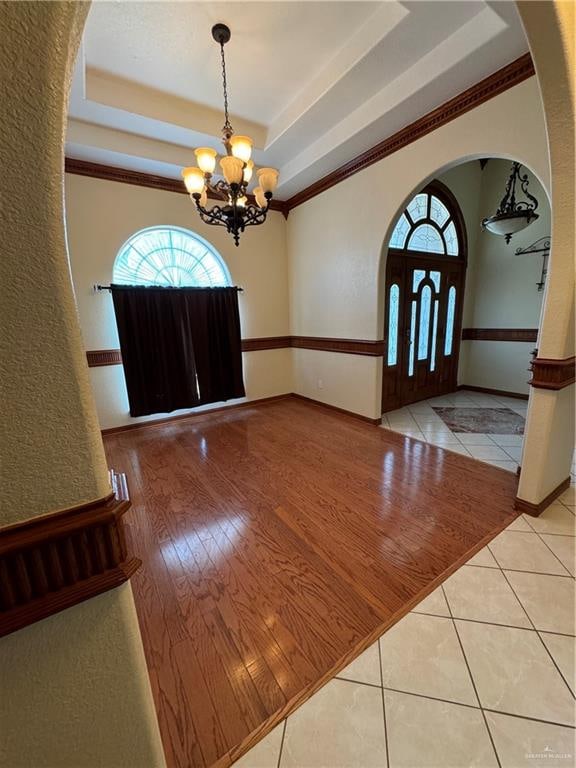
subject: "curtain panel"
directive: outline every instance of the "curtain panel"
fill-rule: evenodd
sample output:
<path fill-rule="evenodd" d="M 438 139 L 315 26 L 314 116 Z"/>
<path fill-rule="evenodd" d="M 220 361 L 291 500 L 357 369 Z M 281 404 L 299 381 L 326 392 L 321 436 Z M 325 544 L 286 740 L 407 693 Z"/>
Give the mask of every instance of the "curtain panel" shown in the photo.
<path fill-rule="evenodd" d="M 183 409 L 244 396 L 238 293 L 237 288 L 168 288 L 112 285 L 111 288 L 130 407 L 132 417 Z"/>

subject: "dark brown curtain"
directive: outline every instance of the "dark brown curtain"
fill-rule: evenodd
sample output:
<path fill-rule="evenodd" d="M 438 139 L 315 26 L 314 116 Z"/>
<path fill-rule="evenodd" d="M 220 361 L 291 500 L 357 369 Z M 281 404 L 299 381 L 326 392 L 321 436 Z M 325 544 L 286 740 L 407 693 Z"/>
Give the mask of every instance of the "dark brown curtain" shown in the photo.
<path fill-rule="evenodd" d="M 112 293 L 129 400 L 131 416 L 139 416 L 170 411 L 245 396 L 243 383 L 238 293 L 236 288 L 161 288 L 112 285 Z"/>

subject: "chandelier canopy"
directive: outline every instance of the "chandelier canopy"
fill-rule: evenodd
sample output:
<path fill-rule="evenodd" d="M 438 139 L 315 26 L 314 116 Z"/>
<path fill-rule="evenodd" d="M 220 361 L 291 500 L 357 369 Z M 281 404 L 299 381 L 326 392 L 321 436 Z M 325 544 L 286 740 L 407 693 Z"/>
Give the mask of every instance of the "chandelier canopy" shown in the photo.
<path fill-rule="evenodd" d="M 228 232 L 234 236 L 235 245 L 239 246 L 239 238 L 245 227 L 262 224 L 266 219 L 270 203 L 278 181 L 278 170 L 271 168 L 261 168 L 256 171 L 258 183 L 253 192 L 254 202 L 248 200 L 247 190 L 255 169 L 251 158 L 253 142 L 249 137 L 235 135 L 229 119 L 226 69 L 224 46 L 231 38 L 230 28 L 220 22 L 212 27 L 212 37 L 220 46 L 221 54 L 225 121 L 222 130 L 222 141 L 227 152 L 219 160 L 220 172 L 223 177 L 213 182 L 218 156 L 216 150 L 205 147 L 194 150 L 198 166 L 187 167 L 182 170 L 185 185 L 202 220 L 209 225 L 225 226 Z M 223 201 L 208 208 L 207 203 L 209 198 Z"/>
<path fill-rule="evenodd" d="M 528 174 L 521 175 L 521 165 L 517 162 L 513 162 L 510 175 L 506 187 L 505 193 L 495 214 L 482 220 L 482 228 L 494 234 L 504 236 L 507 245 L 510 241 L 513 234 L 525 228 L 539 217 L 536 211 L 538 204 L 538 200 L 528 192 Z M 517 193 L 516 186 L 518 181 L 526 199 L 524 201 L 515 199 Z"/>

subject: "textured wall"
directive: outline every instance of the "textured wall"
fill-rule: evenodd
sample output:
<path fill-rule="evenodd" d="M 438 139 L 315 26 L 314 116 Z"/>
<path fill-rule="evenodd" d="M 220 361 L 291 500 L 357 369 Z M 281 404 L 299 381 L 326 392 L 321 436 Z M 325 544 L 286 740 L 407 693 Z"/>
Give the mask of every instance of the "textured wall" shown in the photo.
<path fill-rule="evenodd" d="M 155 225 L 174 225 L 195 231 L 214 245 L 228 266 L 233 282 L 246 290 L 238 296 L 243 338 L 287 335 L 289 331 L 288 302 L 288 271 L 286 249 L 286 221 L 279 212 L 271 212 L 265 225 L 246 229 L 237 248 L 224 229 L 202 224 L 188 196 L 164 191 L 67 174 L 66 179 L 66 215 L 71 266 L 85 349 L 105 349 L 119 347 L 111 295 L 105 292 L 94 295 L 91 287 L 96 283 L 110 284 L 114 260 L 122 244 L 138 230 Z M 292 391 L 291 349 L 244 353 L 245 386 L 249 400 Z M 160 414 L 134 419 L 130 417 L 123 370 L 121 365 L 91 369 L 90 373 L 100 424 L 104 428 L 150 420 L 165 415 Z"/>
<path fill-rule="evenodd" d="M 109 492 L 107 471 L 82 349 L 67 260 L 63 212 L 63 130 L 67 90 L 72 62 L 67 50 L 76 48 L 88 5 L 80 3 L 34 3 L 2 3 L 0 19 L 0 75 L 3 81 L 0 115 L 1 130 L 0 157 L 2 196 L 2 238 L 0 243 L 2 271 L 2 315 L 4 330 L 1 335 L 0 368 L 5 419 L 1 449 L 4 497 L 0 517 L 0 525 L 103 496 Z"/>
<path fill-rule="evenodd" d="M 85 362 L 71 284 L 63 223 L 63 130 L 71 67 L 88 5 L 80 3 L 40 2 L 0 3 L 0 77 L 3 83 L 0 104 L 0 195 L 2 207 L 1 273 L 3 324 L 0 372 L 5 417 L 2 432 L 2 509 L 0 525 L 46 513 L 109 493 L 107 469 Z M 0 763 L 11 768 L 153 768 L 165 765 L 130 587 L 126 585 L 0 639 L 0 679 L 3 683 L 0 710 Z"/>
<path fill-rule="evenodd" d="M 539 357 L 564 358 L 574 355 L 575 287 L 576 173 L 575 136 L 574 127 L 576 120 L 576 40 L 574 33 L 576 22 L 576 5 L 572 2 L 518 2 L 535 62 L 545 110 L 549 142 L 552 183 L 552 247 L 539 342 Z M 520 478 L 519 497 L 537 503 L 569 476 L 574 447 L 574 409 L 575 385 L 557 392 L 535 389 L 531 394 L 527 420 L 527 433 L 522 460 L 523 471 Z"/>

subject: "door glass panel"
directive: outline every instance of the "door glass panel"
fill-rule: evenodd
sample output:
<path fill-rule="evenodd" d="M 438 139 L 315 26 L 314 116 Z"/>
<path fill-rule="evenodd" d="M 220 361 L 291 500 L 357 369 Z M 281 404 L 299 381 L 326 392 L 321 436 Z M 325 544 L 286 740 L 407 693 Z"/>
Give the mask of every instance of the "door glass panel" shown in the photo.
<path fill-rule="evenodd" d="M 396 365 L 397 361 L 398 326 L 399 304 L 399 288 L 398 284 L 394 284 L 390 287 L 389 296 L 389 323 L 388 346 L 388 356 L 387 360 L 388 366 Z"/>
<path fill-rule="evenodd" d="M 410 227 L 409 221 L 403 213 L 400 217 L 394 229 L 390 240 L 389 247 L 401 249 L 404 248 L 407 235 L 409 231 Z"/>
<path fill-rule="evenodd" d="M 454 286 L 449 288 L 448 300 L 446 330 L 444 353 L 447 356 L 451 354 L 452 350 L 455 313 L 456 290 Z"/>
<path fill-rule="evenodd" d="M 441 276 L 439 271 L 431 271 L 430 274 L 430 279 L 431 279 L 433 283 L 435 288 L 435 292 L 438 293 L 440 290 L 440 282 Z"/>
<path fill-rule="evenodd" d="M 420 224 L 413 231 L 409 239 L 407 247 L 410 250 L 415 250 L 430 253 L 444 254 L 444 245 L 440 234 L 431 224 Z"/>
<path fill-rule="evenodd" d="M 415 196 L 407 207 L 410 216 L 415 223 L 418 221 L 427 217 L 428 197 L 427 193 L 420 193 Z"/>
<path fill-rule="evenodd" d="M 414 372 L 414 364 L 415 342 L 416 320 L 416 312 L 417 302 L 412 300 L 411 311 L 411 317 L 410 340 L 409 363 L 409 376 L 413 376 Z"/>
<path fill-rule="evenodd" d="M 433 325 L 432 332 L 431 351 L 430 364 L 430 370 L 432 373 L 435 369 L 436 355 L 436 343 L 438 320 L 438 311 L 439 303 L 438 299 L 435 299 L 434 302 Z"/>
<path fill-rule="evenodd" d="M 458 239 L 455 227 L 453 222 L 451 221 L 444 232 L 444 237 L 446 242 L 447 250 L 447 254 L 457 256 L 459 252 L 459 248 Z"/>
<path fill-rule="evenodd" d="M 423 360 L 427 358 L 428 352 L 429 327 L 430 323 L 431 299 L 431 288 L 427 285 L 421 290 L 420 307 L 420 319 L 418 339 L 418 360 Z"/>
<path fill-rule="evenodd" d="M 413 287 L 412 289 L 414 293 L 417 293 L 420 284 L 426 275 L 425 270 L 414 270 L 413 275 Z"/>
<path fill-rule="evenodd" d="M 433 220 L 442 228 L 450 216 L 449 212 L 445 205 L 436 197 L 432 196 L 431 200 L 430 217 Z"/>

